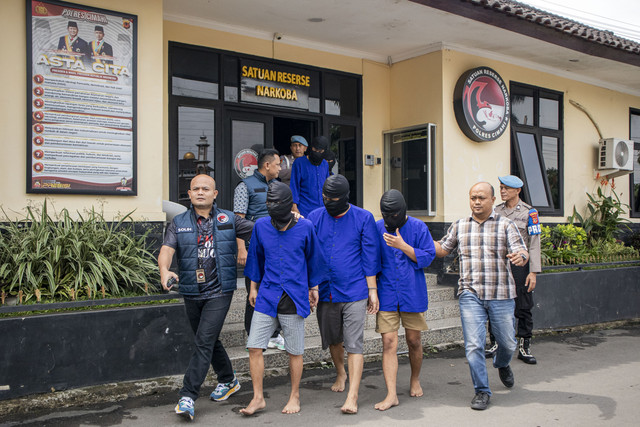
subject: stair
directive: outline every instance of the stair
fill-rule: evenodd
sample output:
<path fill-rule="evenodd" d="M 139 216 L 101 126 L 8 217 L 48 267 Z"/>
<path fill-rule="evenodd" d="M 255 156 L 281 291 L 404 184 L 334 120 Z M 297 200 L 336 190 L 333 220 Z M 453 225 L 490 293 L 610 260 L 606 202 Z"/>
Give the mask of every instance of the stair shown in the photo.
<path fill-rule="evenodd" d="M 425 316 L 430 330 L 422 332 L 422 344 L 426 351 L 437 346 L 462 342 L 462 331 L 458 303 L 455 297 L 455 287 L 439 285 L 436 282 L 436 275 L 426 273 L 429 301 L 429 308 Z M 244 279 L 238 279 L 238 289 L 235 293 L 221 333 L 220 339 L 225 347 L 237 373 L 249 373 L 249 358 L 245 346 L 247 338 L 244 328 L 244 312 L 246 295 Z M 309 364 L 332 361 L 328 350 L 322 350 L 317 319 L 314 311 L 305 321 L 305 347 L 304 360 L 305 364 Z M 369 359 L 379 357 L 382 352 L 381 335 L 375 332 L 376 315 L 367 315 L 365 326 L 364 349 L 365 358 Z M 264 352 L 265 369 L 288 367 L 288 357 L 286 352 L 270 349 Z M 407 352 L 407 346 L 404 337 L 404 330 L 401 326 L 399 332 L 398 353 Z"/>

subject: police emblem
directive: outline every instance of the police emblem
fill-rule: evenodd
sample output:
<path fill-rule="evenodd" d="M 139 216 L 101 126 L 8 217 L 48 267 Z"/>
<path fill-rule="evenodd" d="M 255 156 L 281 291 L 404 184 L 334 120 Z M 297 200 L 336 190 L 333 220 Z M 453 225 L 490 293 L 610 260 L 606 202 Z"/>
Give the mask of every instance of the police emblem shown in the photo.
<path fill-rule="evenodd" d="M 227 214 L 223 213 L 219 213 L 216 218 L 217 220 L 220 224 L 224 224 L 228 222 L 229 221 L 229 217 Z"/>

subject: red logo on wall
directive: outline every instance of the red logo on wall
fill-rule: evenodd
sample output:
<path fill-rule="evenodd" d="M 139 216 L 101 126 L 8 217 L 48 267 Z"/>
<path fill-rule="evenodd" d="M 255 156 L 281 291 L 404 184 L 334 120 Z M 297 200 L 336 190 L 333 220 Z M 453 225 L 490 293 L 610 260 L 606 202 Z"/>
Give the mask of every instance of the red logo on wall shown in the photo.
<path fill-rule="evenodd" d="M 480 67 L 469 70 L 460 76 L 454 91 L 454 109 L 458 125 L 468 138 L 478 142 L 491 141 L 500 137 L 507 128 L 510 116 L 510 101 L 508 91 L 504 82 L 498 73 L 487 67 Z"/>
<path fill-rule="evenodd" d="M 254 170 L 258 168 L 257 154 L 254 150 L 250 149 L 244 149 L 239 151 L 235 157 L 234 163 L 234 167 L 235 171 L 240 178 L 243 179 L 249 176 L 253 175 Z"/>

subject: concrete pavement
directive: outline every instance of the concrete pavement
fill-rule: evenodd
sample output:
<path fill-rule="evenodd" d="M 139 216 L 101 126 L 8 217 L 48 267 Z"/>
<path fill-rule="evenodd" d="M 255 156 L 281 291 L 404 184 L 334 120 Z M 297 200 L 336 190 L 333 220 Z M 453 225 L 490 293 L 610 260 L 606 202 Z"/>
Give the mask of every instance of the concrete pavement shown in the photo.
<path fill-rule="evenodd" d="M 540 363 L 531 367 L 514 358 L 512 365 L 516 382 L 514 389 L 506 389 L 500 382 L 497 371 L 488 360 L 490 382 L 493 394 L 489 408 L 485 411 L 472 411 L 469 406 L 474 393 L 463 351 L 459 348 L 425 355 L 421 376 L 424 396 L 420 398 L 409 398 L 408 388 L 409 368 L 408 359 L 401 357 L 398 381 L 400 405 L 384 412 L 375 411 L 373 405 L 384 398 L 386 390 L 379 361 L 366 364 L 360 391 L 358 415 L 344 415 L 339 411 L 346 393 L 332 393 L 329 388 L 333 381 L 333 369 L 305 369 L 301 389 L 302 412 L 294 415 L 283 415 L 279 412 L 287 401 L 289 390 L 288 377 L 276 375 L 265 380 L 267 409 L 251 417 L 244 417 L 237 412 L 248 403 L 252 395 L 249 379 L 242 380 L 242 389 L 225 402 L 211 402 L 207 397 L 213 386 L 203 386 L 202 397 L 196 403 L 195 425 L 214 425 L 244 426 L 269 424 L 281 426 L 394 425 L 517 426 L 636 426 L 640 424 L 640 322 L 606 329 L 539 336 L 533 341 L 533 352 Z M 189 424 L 176 416 L 173 411 L 178 397 L 173 391 L 94 407 L 70 409 L 15 418 L 10 416 L 0 422 L 1 426 L 87 426 L 91 425 L 162 426 L 181 426 Z"/>

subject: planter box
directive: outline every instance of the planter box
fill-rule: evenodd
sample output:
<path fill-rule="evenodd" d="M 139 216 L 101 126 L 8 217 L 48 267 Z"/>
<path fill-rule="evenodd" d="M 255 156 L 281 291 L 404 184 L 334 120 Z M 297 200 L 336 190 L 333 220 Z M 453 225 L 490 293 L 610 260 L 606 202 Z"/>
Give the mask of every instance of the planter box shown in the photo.
<path fill-rule="evenodd" d="M 556 329 L 573 326 L 636 318 L 640 318 L 640 267 L 621 268 L 538 274 L 534 299 L 534 307 L 532 311 L 534 324 L 534 329 Z"/>
<path fill-rule="evenodd" d="M 183 374 L 186 369 L 193 349 L 193 334 L 186 318 L 183 303 L 175 304 L 54 314 L 0 319 L 0 333 L 3 343 L 0 349 L 0 400 L 9 399 L 31 394 L 113 382 Z"/>

